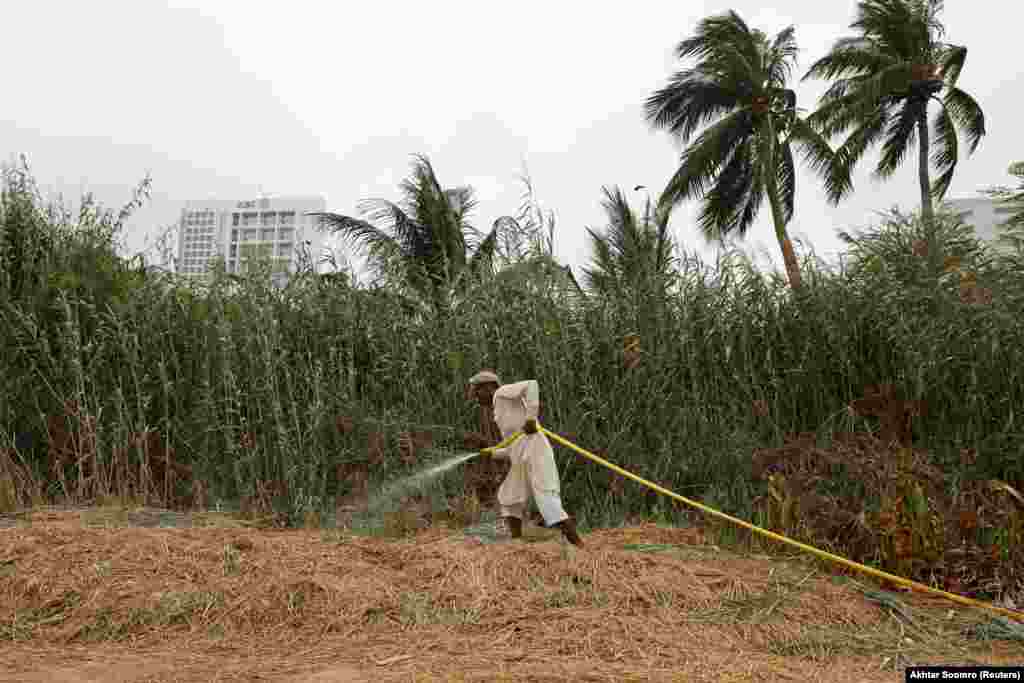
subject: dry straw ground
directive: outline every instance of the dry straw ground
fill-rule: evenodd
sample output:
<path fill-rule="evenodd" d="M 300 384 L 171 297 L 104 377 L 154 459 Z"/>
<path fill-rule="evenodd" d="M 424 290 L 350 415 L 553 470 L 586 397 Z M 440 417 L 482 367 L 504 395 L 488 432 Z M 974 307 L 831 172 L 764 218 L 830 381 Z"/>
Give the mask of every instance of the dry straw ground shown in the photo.
<path fill-rule="evenodd" d="M 339 531 L 255 529 L 224 518 L 196 518 L 191 528 L 133 528 L 127 511 L 27 512 L 0 532 L 0 681 L 152 681 L 718 681 L 793 680 L 898 681 L 907 663 L 1020 663 L 1024 658 L 1024 642 L 980 639 L 964 634 L 990 617 L 926 598 L 903 594 L 896 601 L 873 601 L 869 589 L 808 562 L 764 556 L 742 557 L 705 544 L 700 531 L 650 525 L 594 532 L 581 552 L 548 540 L 483 544 L 459 531 L 436 527 L 396 540 L 355 536 Z"/>

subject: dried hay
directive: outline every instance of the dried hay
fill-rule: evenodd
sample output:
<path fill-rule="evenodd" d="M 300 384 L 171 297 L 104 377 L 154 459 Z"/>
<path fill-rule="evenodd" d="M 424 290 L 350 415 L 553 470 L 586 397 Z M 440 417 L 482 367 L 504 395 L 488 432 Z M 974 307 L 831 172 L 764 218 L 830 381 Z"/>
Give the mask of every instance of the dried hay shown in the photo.
<path fill-rule="evenodd" d="M 852 584 L 838 585 L 807 566 L 763 558 L 740 557 L 702 544 L 700 531 L 653 526 L 600 531 L 587 535 L 585 552 L 553 542 L 480 545 L 436 527 L 396 541 L 302 530 L 269 534 L 246 528 L 85 528 L 75 513 L 49 512 L 0 536 L 0 565 L 10 568 L 0 584 L 0 638 L 7 641 L 0 655 L 0 680 L 42 680 L 40 672 L 71 671 L 76 663 L 106 657 L 113 666 L 145 652 L 147 665 L 135 673 L 152 681 L 314 680 L 316 671 L 361 672 L 367 680 L 540 680 L 817 680 L 825 673 L 851 680 L 900 680 L 904 660 L 1008 662 L 1020 653 L 960 636 L 963 624 L 979 616 L 956 610 L 957 619 L 947 618 L 948 607 L 905 599 L 914 623 L 898 619 Z"/>

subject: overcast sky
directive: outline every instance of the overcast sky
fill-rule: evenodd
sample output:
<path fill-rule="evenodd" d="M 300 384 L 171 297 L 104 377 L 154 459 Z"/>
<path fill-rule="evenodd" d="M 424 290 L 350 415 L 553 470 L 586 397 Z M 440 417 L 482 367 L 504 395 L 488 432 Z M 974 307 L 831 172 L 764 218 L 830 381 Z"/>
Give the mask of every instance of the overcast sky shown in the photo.
<path fill-rule="evenodd" d="M 677 165 L 679 150 L 665 132 L 652 132 L 643 119 L 643 101 L 680 66 L 671 53 L 703 17 L 734 8 L 752 26 L 773 34 L 792 23 L 802 50 L 797 77 L 849 29 L 856 0 L 775 0 L 773 9 L 753 0 L 632 3 L 520 2 L 255 2 L 207 0 L 200 2 L 37 0 L 4 7 L 4 95 L 0 115 L 0 153 L 26 154 L 43 189 L 74 197 L 89 189 L 103 203 L 117 209 L 148 170 L 155 181 L 152 201 L 132 219 L 126 243 L 131 253 L 146 248 L 148 236 L 175 220 L 183 200 L 208 198 L 245 199 L 258 193 L 324 195 L 330 211 L 353 214 L 361 197 L 398 198 L 397 185 L 408 172 L 411 153 L 428 154 L 444 186 L 473 184 L 481 201 L 475 223 L 481 228 L 518 207 L 523 188 L 518 179 L 525 160 L 541 202 L 557 214 L 556 254 L 577 269 L 589 261 L 584 227 L 601 227 L 600 187 L 619 184 L 642 203 L 636 184 L 660 191 Z M 975 96 L 986 113 L 988 133 L 975 156 L 961 161 L 948 198 L 972 197 L 985 186 L 1008 183 L 1007 165 L 1024 157 L 1020 126 L 1024 96 L 1024 64 L 1016 57 L 1024 3 L 1001 0 L 949 0 L 943 16 L 949 41 L 970 47 L 960 85 Z M 917 205 L 915 154 L 895 178 L 881 185 L 870 178 L 870 164 L 860 168 L 854 195 L 836 209 L 825 204 L 818 182 L 801 172 L 791 233 L 825 256 L 837 250 L 836 229 L 861 227 L 873 221 L 873 211 Z M 684 247 L 712 254 L 693 227 L 697 204 L 678 208 L 671 225 Z M 746 243 L 780 262 L 766 204 Z M 799 106 L 812 109 L 824 85 L 797 84 Z"/>

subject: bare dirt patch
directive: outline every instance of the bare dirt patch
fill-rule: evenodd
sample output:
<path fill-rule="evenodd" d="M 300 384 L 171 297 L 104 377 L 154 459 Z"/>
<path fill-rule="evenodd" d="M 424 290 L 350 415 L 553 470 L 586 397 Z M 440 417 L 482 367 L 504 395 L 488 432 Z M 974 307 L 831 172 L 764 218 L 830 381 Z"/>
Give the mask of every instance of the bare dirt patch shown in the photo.
<path fill-rule="evenodd" d="M 0 531 L 0 681 L 154 681 L 466 681 L 525 680 L 540 681 L 901 680 L 907 664 L 1008 664 L 1024 660 L 1024 643 L 973 638 L 967 631 L 992 617 L 910 595 L 872 598 L 871 587 L 836 580 L 811 563 L 734 555 L 705 544 L 699 531 L 643 526 L 590 533 L 581 552 L 552 540 L 482 544 L 458 530 L 431 528 L 407 539 L 390 541 L 330 531 L 266 531 L 237 526 L 197 528 L 139 528 L 120 523 L 100 524 L 96 513 L 51 512 L 20 517 L 16 525 Z"/>

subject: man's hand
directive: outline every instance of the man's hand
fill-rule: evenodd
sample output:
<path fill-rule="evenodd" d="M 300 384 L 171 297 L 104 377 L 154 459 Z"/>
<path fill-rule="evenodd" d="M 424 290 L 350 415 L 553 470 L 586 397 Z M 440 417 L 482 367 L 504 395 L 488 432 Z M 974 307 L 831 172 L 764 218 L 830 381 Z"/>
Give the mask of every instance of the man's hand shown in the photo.
<path fill-rule="evenodd" d="M 535 419 L 531 418 L 526 420 L 523 430 L 525 434 L 534 434 L 538 432 L 538 427 Z"/>

